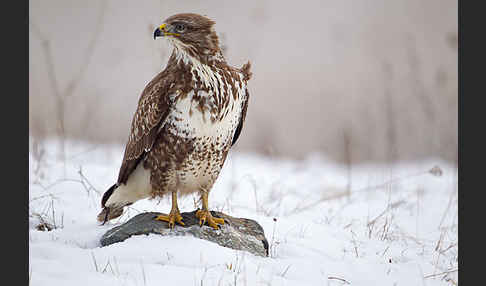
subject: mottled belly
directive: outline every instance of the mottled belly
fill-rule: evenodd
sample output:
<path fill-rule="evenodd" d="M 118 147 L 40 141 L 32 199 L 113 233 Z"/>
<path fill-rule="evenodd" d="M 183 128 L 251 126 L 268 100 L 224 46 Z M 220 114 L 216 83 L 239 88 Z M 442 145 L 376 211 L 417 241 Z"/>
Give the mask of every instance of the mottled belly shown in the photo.
<path fill-rule="evenodd" d="M 151 175 L 150 179 L 154 195 L 162 195 L 173 190 L 177 190 L 180 194 L 189 193 L 203 189 L 209 190 L 215 182 L 224 163 L 231 141 L 226 139 L 219 141 L 210 137 L 186 138 L 167 132 L 158 142 L 147 157 L 145 164 L 151 170 Z"/>
<path fill-rule="evenodd" d="M 195 138 L 194 143 L 193 150 L 183 161 L 181 165 L 181 169 L 176 171 L 176 175 L 180 184 L 180 192 L 190 192 L 195 190 L 193 189 L 202 189 L 209 190 L 216 180 L 223 166 L 229 148 L 229 144 L 228 140 L 224 140 L 219 141 L 214 138 L 208 137 L 203 137 Z"/>
<path fill-rule="evenodd" d="M 233 135 L 237 125 L 236 122 L 230 124 L 222 122 L 228 126 L 224 128 L 217 124 L 206 122 L 209 126 L 195 126 L 187 122 L 190 129 L 180 127 L 184 121 L 168 120 L 161 135 L 146 160 L 145 164 L 150 165 L 151 173 L 151 182 L 154 195 L 162 195 L 173 190 L 177 190 L 180 194 L 186 194 L 203 189 L 209 191 L 216 180 L 224 163 L 231 144 Z"/>
<path fill-rule="evenodd" d="M 224 163 L 241 116 L 242 102 L 240 98 L 234 100 L 230 97 L 227 105 L 215 113 L 210 111 L 217 109 L 213 104 L 216 100 L 207 100 L 204 108 L 197 107 L 192 97 L 195 93 L 191 92 L 188 96 L 178 101 L 169 114 L 160 135 L 148 156 L 145 164 L 150 165 L 151 173 L 151 184 L 155 195 L 164 194 L 176 189 L 182 194 L 197 191 L 203 189 L 209 191 L 216 180 Z"/>

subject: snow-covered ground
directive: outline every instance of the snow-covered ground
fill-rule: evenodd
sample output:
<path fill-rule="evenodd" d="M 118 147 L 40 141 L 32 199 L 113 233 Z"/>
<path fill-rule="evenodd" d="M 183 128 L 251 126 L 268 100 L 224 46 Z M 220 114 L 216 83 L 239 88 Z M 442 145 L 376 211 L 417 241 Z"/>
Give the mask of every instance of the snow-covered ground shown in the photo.
<path fill-rule="evenodd" d="M 169 212 L 170 202 L 165 198 L 159 201 L 141 200 L 127 209 L 121 218 L 101 226 L 96 220 L 103 192 L 116 180 L 123 153 L 123 146 L 98 146 L 72 142 L 67 144 L 67 161 L 66 165 L 56 159 L 56 142 L 31 145 L 29 165 L 29 229 L 30 285 L 283 285 L 458 285 L 458 267 L 457 168 L 437 159 L 391 166 L 377 165 L 342 166 L 334 164 L 318 154 L 311 155 L 304 161 L 265 158 L 254 154 L 231 153 L 209 197 L 210 208 L 235 216 L 254 219 L 262 225 L 270 245 L 270 257 L 264 258 L 222 247 L 206 241 L 190 237 L 163 237 L 154 235 L 133 237 L 123 242 L 101 248 L 98 240 L 105 231 L 143 211 Z M 188 196 L 179 201 L 180 211 L 193 211 L 196 197 Z M 42 221 L 57 226 L 52 231 L 41 231 L 36 228 Z"/>

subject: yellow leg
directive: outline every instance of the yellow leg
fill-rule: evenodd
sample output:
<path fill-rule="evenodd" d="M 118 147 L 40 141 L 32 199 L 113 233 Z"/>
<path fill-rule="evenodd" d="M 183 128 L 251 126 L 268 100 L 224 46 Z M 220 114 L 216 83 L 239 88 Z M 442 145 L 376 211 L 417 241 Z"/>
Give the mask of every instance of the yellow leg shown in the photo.
<path fill-rule="evenodd" d="M 208 209 L 208 194 L 206 191 L 202 191 L 201 197 L 202 203 L 202 210 L 198 210 L 196 213 L 196 217 L 199 218 L 199 223 L 201 227 L 206 221 L 208 223 L 207 224 L 215 229 L 219 229 L 219 225 L 217 224 L 223 225 L 225 220 L 221 218 L 217 218 L 213 217 Z"/>
<path fill-rule="evenodd" d="M 173 193 L 172 191 L 172 205 L 171 210 L 169 215 L 160 215 L 155 218 L 155 220 L 165 221 L 169 223 L 169 228 L 173 228 L 174 227 L 176 222 L 183 226 L 185 225 L 183 221 L 182 222 L 182 217 L 179 210 L 177 202 L 177 194 L 175 190 Z"/>

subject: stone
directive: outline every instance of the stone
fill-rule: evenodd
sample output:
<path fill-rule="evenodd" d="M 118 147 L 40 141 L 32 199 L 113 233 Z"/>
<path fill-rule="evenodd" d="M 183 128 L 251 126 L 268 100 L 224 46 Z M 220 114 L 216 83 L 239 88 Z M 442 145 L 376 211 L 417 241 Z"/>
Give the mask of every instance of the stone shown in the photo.
<path fill-rule="evenodd" d="M 140 213 L 123 224 L 115 227 L 107 231 L 100 240 L 101 246 L 105 246 L 123 241 L 134 235 L 151 234 L 156 234 L 164 236 L 185 236 L 189 235 L 216 243 L 221 246 L 239 250 L 247 251 L 253 254 L 266 257 L 269 251 L 269 244 L 265 237 L 263 228 L 254 220 L 243 218 L 235 218 L 221 212 L 211 211 L 211 214 L 215 217 L 223 218 L 225 222 L 218 230 L 212 228 L 206 225 L 199 226 L 199 220 L 195 215 L 196 211 L 180 213 L 186 226 L 176 225 L 173 229 L 169 229 L 167 222 L 154 220 L 155 216 L 167 214 L 155 212 Z"/>

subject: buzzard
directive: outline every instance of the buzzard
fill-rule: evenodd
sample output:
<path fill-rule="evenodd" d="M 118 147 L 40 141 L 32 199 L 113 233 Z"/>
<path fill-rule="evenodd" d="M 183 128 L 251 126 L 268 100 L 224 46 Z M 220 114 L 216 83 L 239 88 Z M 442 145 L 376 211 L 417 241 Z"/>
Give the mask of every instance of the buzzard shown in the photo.
<path fill-rule="evenodd" d="M 216 229 L 225 222 L 222 218 L 212 217 L 208 204 L 208 195 L 222 168 L 229 150 L 235 143 L 240 135 L 247 111 L 249 95 L 247 83 L 251 76 L 249 61 L 239 69 L 228 65 L 219 46 L 218 37 L 213 27 L 215 22 L 208 18 L 197 14 L 185 13 L 171 16 L 153 32 L 154 39 L 164 36 L 171 44 L 173 50 L 166 67 L 149 82 L 140 96 L 137 109 L 133 117 L 130 132 L 117 182 L 104 193 L 101 203 L 102 210 L 97 217 L 98 221 L 105 222 L 121 215 L 124 207 L 140 199 L 161 197 L 171 193 L 172 207 L 168 216 L 156 216 L 155 220 L 167 221 L 172 229 L 176 223 L 184 225 L 177 203 L 177 195 L 185 195 L 195 192 L 200 194 L 202 206 L 196 213 L 200 225 L 206 224 Z"/>

